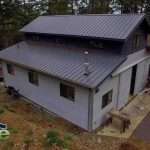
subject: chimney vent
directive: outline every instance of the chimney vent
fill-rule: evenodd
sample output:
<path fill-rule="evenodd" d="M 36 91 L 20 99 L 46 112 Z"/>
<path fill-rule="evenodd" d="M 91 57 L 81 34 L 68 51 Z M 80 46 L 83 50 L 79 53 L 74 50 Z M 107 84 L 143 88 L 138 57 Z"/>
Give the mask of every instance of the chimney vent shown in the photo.
<path fill-rule="evenodd" d="M 90 74 L 89 68 L 89 64 L 88 55 L 89 54 L 88 51 L 85 51 L 84 53 L 85 57 L 84 68 L 84 75 L 87 76 Z"/>

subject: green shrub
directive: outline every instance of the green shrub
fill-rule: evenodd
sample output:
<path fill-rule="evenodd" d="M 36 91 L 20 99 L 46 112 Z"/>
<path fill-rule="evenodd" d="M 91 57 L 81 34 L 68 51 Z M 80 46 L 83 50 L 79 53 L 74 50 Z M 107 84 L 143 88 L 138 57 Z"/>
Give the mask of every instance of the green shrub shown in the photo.
<path fill-rule="evenodd" d="M 66 133 L 64 136 L 64 140 L 68 142 L 68 141 L 72 141 L 74 135 L 70 133 Z"/>
<path fill-rule="evenodd" d="M 4 109 L 0 107 L 0 114 L 3 114 L 5 112 Z"/>
<path fill-rule="evenodd" d="M 54 145 L 64 148 L 68 147 L 67 146 L 64 140 L 61 139 L 59 133 L 56 131 L 49 131 L 46 136 L 46 145 L 48 146 L 52 146 Z"/>
<path fill-rule="evenodd" d="M 17 134 L 18 133 L 18 129 L 16 128 L 10 128 L 8 129 L 10 132 L 11 133 Z"/>

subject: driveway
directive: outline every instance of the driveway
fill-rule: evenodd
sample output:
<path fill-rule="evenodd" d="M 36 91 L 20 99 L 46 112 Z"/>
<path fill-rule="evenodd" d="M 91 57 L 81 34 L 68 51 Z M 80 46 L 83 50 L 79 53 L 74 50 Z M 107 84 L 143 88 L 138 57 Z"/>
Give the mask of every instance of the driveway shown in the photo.
<path fill-rule="evenodd" d="M 137 128 L 134 133 L 134 136 L 139 139 L 146 141 L 144 142 L 149 142 L 150 144 L 150 113 L 149 113 Z"/>

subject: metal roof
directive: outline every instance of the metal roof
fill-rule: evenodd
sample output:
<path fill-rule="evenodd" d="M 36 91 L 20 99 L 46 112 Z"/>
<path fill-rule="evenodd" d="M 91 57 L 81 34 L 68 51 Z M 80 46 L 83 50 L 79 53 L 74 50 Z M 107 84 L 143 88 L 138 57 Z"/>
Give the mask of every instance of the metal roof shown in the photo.
<path fill-rule="evenodd" d="M 75 83 L 82 86 L 89 88 L 94 88 L 97 86 L 117 68 L 126 58 L 123 56 L 109 52 L 95 49 L 89 49 L 79 48 L 71 46 L 61 45 L 43 42 L 33 42 L 30 41 L 26 42 L 22 42 L 6 49 L 2 51 L 0 51 L 0 59 L 14 63 L 38 71 L 42 72 L 60 79 Z M 84 75 L 84 60 L 85 62 L 84 52 L 87 51 L 87 49 L 89 53 L 88 57 L 89 63 L 89 69 L 91 73 L 87 76 Z"/>
<path fill-rule="evenodd" d="M 34 21 L 27 25 L 21 30 L 22 32 L 35 33 L 49 34 L 56 35 L 77 36 L 86 37 L 101 38 L 108 39 L 125 40 L 129 35 L 141 21 L 145 18 L 143 14 L 124 14 L 122 15 L 82 15 L 74 16 L 70 15 L 58 16 L 41 16 L 34 20 Z"/>

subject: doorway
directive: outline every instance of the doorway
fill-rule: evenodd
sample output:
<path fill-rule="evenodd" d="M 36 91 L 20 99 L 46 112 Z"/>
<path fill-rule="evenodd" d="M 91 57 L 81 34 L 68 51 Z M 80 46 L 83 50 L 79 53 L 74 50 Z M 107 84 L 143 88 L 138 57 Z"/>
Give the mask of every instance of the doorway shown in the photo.
<path fill-rule="evenodd" d="M 149 64 L 148 76 L 149 79 L 150 77 L 150 66 Z"/>
<path fill-rule="evenodd" d="M 136 80 L 137 66 L 138 65 L 136 65 L 132 67 L 132 71 L 131 80 L 130 91 L 130 95 L 133 95 L 134 93 L 135 86 Z"/>

